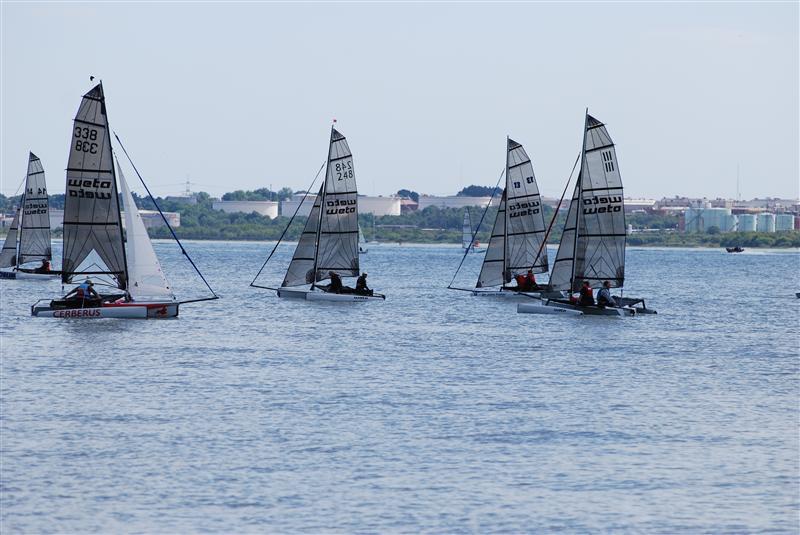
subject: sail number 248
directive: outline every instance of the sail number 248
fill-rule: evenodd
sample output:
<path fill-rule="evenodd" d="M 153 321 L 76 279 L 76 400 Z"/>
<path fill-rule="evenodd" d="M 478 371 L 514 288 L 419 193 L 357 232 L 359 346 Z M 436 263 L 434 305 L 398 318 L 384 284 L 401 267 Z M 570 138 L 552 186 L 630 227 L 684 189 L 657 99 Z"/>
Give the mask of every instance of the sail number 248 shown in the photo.
<path fill-rule="evenodd" d="M 75 127 L 74 137 L 76 138 L 75 149 L 76 151 L 87 152 L 96 155 L 98 144 L 96 143 L 98 131 L 96 129 L 85 127 Z"/>
<path fill-rule="evenodd" d="M 352 160 L 345 160 L 347 161 L 339 162 L 335 163 L 335 167 L 334 172 L 336 173 L 336 177 L 339 181 L 348 179 L 349 178 L 353 178 L 353 173 Z"/>

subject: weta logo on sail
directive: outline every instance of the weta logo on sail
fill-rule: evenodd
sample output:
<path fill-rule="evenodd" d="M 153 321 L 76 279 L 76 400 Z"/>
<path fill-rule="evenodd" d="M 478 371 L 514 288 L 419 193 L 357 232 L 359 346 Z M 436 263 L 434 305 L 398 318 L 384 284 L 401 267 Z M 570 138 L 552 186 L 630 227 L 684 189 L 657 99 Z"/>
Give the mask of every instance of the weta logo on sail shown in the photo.
<path fill-rule="evenodd" d="M 354 199 L 349 200 L 344 200 L 326 201 L 326 215 L 338 215 L 355 213 L 357 201 Z"/>
<path fill-rule="evenodd" d="M 622 211 L 622 196 L 594 196 L 591 198 L 583 198 L 583 214 L 585 215 L 605 213 L 614 213 Z"/>
<path fill-rule="evenodd" d="M 507 209 L 509 213 L 509 218 L 518 217 L 528 215 L 534 215 L 540 212 L 540 201 L 528 201 L 526 202 L 519 202 L 509 205 Z"/>
<path fill-rule="evenodd" d="M 111 188 L 112 182 L 109 180 L 101 180 L 96 178 L 92 180 L 88 179 L 68 179 L 67 190 L 70 197 L 86 198 L 111 199 Z M 99 190 L 107 190 L 105 191 L 97 191 Z"/>
<path fill-rule="evenodd" d="M 47 214 L 48 206 L 47 202 L 37 202 L 31 201 L 25 203 L 24 208 L 24 215 L 34 215 Z"/>

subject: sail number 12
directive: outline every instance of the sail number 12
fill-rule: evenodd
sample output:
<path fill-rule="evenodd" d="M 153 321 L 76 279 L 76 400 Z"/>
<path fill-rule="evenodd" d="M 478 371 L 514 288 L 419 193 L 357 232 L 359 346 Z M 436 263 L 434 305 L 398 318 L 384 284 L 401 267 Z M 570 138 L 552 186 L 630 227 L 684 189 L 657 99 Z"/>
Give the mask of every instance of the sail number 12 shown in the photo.
<path fill-rule="evenodd" d="M 96 129 L 85 127 L 75 127 L 74 137 L 77 138 L 75 145 L 75 151 L 87 152 L 92 154 L 96 154 L 98 145 L 96 142 L 98 133 Z"/>

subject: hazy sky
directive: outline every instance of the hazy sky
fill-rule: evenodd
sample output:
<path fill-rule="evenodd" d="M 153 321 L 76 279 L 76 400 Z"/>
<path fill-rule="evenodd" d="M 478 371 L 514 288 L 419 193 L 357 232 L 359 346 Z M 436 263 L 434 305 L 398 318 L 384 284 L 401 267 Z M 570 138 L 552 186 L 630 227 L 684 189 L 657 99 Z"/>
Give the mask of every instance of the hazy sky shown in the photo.
<path fill-rule="evenodd" d="M 437 3 L 304 3 L 18 3 L 2 2 L 2 134 L 0 159 L 3 194 L 13 194 L 25 172 L 29 148 L 43 159 L 51 193 L 62 192 L 72 121 L 91 74 L 103 78 L 110 120 L 156 195 L 177 194 L 188 176 L 194 188 L 213 194 L 269 186 L 305 189 L 326 156 L 330 121 L 334 116 L 353 153 L 361 193 L 390 194 L 404 187 L 431 194 L 451 194 L 468 184 L 494 184 L 504 165 L 506 134 L 525 145 L 544 195 L 559 196 L 581 143 L 584 107 L 606 124 L 616 144 L 627 197 L 736 196 L 736 169 L 740 165 L 742 197 L 800 195 L 798 3 Z"/>

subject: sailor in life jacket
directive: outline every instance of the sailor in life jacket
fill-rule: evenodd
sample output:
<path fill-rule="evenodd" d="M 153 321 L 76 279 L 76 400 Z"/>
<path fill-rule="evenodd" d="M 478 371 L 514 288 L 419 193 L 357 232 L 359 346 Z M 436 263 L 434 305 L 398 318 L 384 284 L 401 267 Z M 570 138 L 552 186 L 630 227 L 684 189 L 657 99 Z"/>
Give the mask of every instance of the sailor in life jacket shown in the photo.
<path fill-rule="evenodd" d="M 65 299 L 85 300 L 94 298 L 99 300 L 100 296 L 94 289 L 92 281 L 88 278 L 76 288 L 65 296 Z"/>
<path fill-rule="evenodd" d="M 581 306 L 591 306 L 595 305 L 592 289 L 588 281 L 584 281 L 582 286 L 580 290 L 579 300 L 578 304 Z"/>
<path fill-rule="evenodd" d="M 610 281 L 603 281 L 603 286 L 598 293 L 597 303 L 599 307 L 603 307 L 607 306 L 616 307 L 617 304 L 614 298 L 610 292 L 611 285 Z"/>

